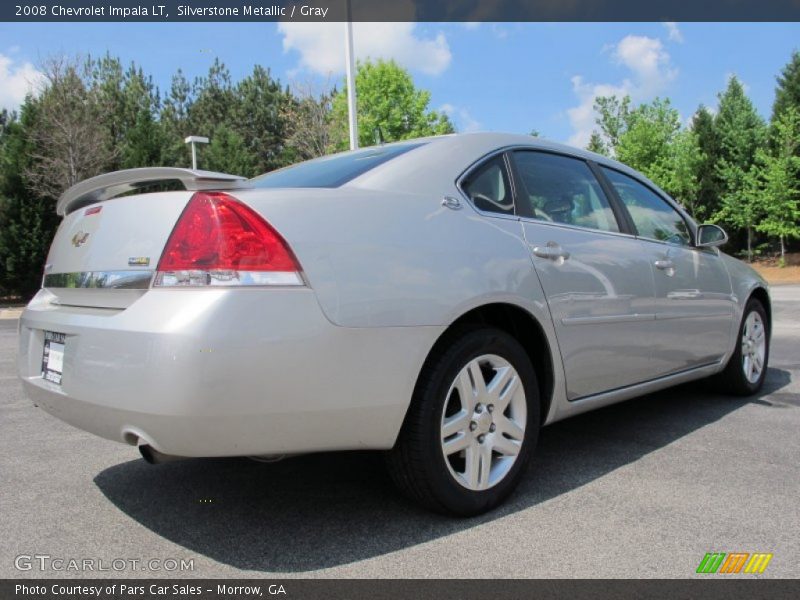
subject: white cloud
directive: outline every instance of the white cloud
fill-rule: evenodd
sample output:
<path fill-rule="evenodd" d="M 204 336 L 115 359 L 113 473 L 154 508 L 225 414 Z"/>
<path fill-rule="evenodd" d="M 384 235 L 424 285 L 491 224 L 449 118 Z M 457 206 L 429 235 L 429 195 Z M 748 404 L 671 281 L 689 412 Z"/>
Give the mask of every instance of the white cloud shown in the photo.
<path fill-rule="evenodd" d="M 458 131 L 464 133 L 476 132 L 482 130 L 482 126 L 480 122 L 474 118 L 466 108 L 455 106 L 449 103 L 440 106 L 440 111 L 445 113 L 455 124 Z"/>
<path fill-rule="evenodd" d="M 7 109 L 12 110 L 17 109 L 24 100 L 26 95 L 30 92 L 36 91 L 42 82 L 44 76 L 29 62 L 17 63 L 9 56 L 0 53 L 0 109 Z"/>
<path fill-rule="evenodd" d="M 612 60 L 630 71 L 629 76 L 618 83 L 588 83 L 578 74 L 571 79 L 573 90 L 579 100 L 579 104 L 567 110 L 567 115 L 573 128 L 573 133 L 568 140 L 569 144 L 581 147 L 586 146 L 593 130 L 596 128 L 594 102 L 597 97 L 614 95 L 621 97 L 628 95 L 636 102 L 648 100 L 660 93 L 677 77 L 678 70 L 672 66 L 670 57 L 659 39 L 642 36 L 628 35 L 613 46 L 603 48 L 611 51 Z"/>
<path fill-rule="evenodd" d="M 676 22 L 664 22 L 663 24 L 667 31 L 668 39 L 671 41 L 678 43 L 684 43 L 684 38 L 682 32 L 680 31 Z"/>
<path fill-rule="evenodd" d="M 649 96 L 659 93 L 677 76 L 677 70 L 670 66 L 670 57 L 659 39 L 640 36 L 629 35 L 622 39 L 617 46 L 614 56 L 619 63 L 630 69 L 636 79 L 641 95 Z"/>
<path fill-rule="evenodd" d="M 353 25 L 354 51 L 357 59 L 393 59 L 406 68 L 431 75 L 438 75 L 448 68 L 452 58 L 446 36 L 441 32 L 432 37 L 424 37 L 417 35 L 415 23 L 359 23 Z M 345 25 L 340 23 L 280 22 L 277 29 L 282 36 L 284 52 L 295 51 L 300 54 L 299 67 L 324 75 L 342 73 L 345 68 Z"/>

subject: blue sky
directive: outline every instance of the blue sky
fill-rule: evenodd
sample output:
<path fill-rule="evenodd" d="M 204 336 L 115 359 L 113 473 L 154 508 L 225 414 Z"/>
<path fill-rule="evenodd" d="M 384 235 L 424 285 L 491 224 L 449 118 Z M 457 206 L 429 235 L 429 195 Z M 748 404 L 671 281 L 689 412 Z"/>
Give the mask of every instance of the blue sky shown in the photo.
<path fill-rule="evenodd" d="M 763 117 L 770 115 L 776 76 L 794 49 L 800 49 L 800 24 L 702 23 L 605 23 L 357 24 L 355 31 L 356 55 L 393 58 L 411 70 L 417 84 L 432 91 L 431 107 L 447 110 L 460 130 L 489 130 L 525 133 L 535 128 L 548 138 L 580 145 L 585 142 L 593 126 L 592 101 L 597 94 L 630 93 L 635 101 L 647 101 L 658 95 L 670 97 L 686 120 L 701 102 L 714 108 L 717 95 L 731 74 L 739 76 Z M 42 59 L 52 54 L 101 54 L 107 52 L 141 65 L 164 91 L 178 67 L 190 77 L 203 74 L 216 56 L 227 64 L 235 80 L 247 74 L 255 64 L 263 64 L 283 81 L 342 81 L 344 26 L 339 23 L 205 23 L 108 24 L 0 23 L 0 106 L 12 107 L 21 100 Z"/>

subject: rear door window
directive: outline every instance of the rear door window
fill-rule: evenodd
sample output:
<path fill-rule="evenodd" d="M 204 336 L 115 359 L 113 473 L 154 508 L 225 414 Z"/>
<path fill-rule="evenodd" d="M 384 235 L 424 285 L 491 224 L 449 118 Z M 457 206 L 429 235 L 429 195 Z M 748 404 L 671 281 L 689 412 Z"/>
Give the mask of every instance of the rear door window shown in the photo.
<path fill-rule="evenodd" d="M 503 156 L 498 155 L 479 166 L 464 179 L 461 185 L 463 191 L 480 211 L 511 215 L 514 215 L 514 204 L 510 180 Z"/>
<path fill-rule="evenodd" d="M 604 231 L 619 232 L 619 227 L 611 206 L 594 174 L 584 161 L 576 158 L 542 152 L 521 150 L 514 152 L 515 165 L 520 180 L 518 194 L 520 209 L 525 215 L 539 220 L 565 224 Z"/>

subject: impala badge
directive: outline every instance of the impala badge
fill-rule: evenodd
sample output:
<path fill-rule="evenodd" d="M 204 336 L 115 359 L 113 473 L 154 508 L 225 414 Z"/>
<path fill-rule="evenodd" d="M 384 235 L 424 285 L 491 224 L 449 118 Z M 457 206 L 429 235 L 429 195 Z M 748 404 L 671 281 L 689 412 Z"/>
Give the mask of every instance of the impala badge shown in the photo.
<path fill-rule="evenodd" d="M 150 257 L 130 257 L 128 260 L 128 266 L 149 266 L 150 262 Z"/>
<path fill-rule="evenodd" d="M 72 243 L 76 248 L 82 246 L 87 240 L 90 234 L 82 231 L 80 231 L 74 235 L 71 240 Z"/>

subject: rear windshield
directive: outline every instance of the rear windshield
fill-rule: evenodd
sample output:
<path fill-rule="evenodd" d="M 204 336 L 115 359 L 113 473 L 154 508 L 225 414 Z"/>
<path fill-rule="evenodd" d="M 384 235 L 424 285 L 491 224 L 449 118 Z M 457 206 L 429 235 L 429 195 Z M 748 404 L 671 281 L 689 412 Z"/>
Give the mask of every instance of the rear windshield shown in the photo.
<path fill-rule="evenodd" d="M 313 187 L 337 187 L 396 157 L 422 145 L 423 143 L 396 144 L 369 148 L 315 159 L 268 173 L 250 180 L 254 186 L 260 188 L 269 188 L 288 187 L 292 188 Z"/>

